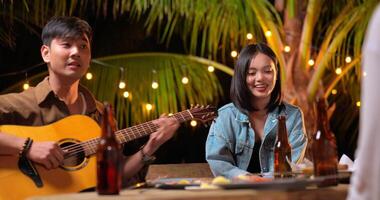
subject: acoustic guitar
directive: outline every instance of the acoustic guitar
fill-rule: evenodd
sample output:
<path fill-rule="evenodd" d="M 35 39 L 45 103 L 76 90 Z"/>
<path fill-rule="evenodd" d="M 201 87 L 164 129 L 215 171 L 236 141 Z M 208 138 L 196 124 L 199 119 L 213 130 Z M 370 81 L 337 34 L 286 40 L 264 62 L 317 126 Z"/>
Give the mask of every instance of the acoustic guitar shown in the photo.
<path fill-rule="evenodd" d="M 34 179 L 21 172 L 18 166 L 18 156 L 0 156 L 0 199 L 24 199 L 31 196 L 75 192 L 96 186 L 96 159 L 93 155 L 96 153 L 101 133 L 101 129 L 97 123 L 92 119 L 83 115 L 73 115 L 49 125 L 36 127 L 9 125 L 0 126 L 0 132 L 2 132 L 20 137 L 29 137 L 36 141 L 57 141 L 61 148 L 66 150 L 63 163 L 58 169 L 48 170 L 40 165 L 35 165 L 36 172 L 41 182 L 40 184 Z M 117 139 L 121 144 L 150 134 L 156 131 L 158 127 L 152 120 L 144 123 L 120 130 L 115 133 Z M 175 114 L 169 117 L 177 119 L 181 123 L 189 120 L 194 119 L 204 122 L 210 121 L 216 117 L 216 112 L 215 107 L 207 106 L 198 106 Z"/>

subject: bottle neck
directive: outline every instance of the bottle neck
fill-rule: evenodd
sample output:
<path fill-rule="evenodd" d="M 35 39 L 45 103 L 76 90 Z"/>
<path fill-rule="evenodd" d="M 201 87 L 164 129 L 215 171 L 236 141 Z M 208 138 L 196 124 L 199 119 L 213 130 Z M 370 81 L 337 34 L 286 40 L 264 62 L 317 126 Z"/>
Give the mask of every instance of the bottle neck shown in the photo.
<path fill-rule="evenodd" d="M 103 114 L 102 121 L 102 137 L 105 138 L 113 138 L 115 137 L 114 133 L 115 135 L 116 128 L 114 119 L 112 114 L 112 110 L 111 106 L 107 104 L 105 107 Z"/>
<path fill-rule="evenodd" d="M 278 119 L 278 141 L 281 141 L 283 143 L 288 143 L 288 137 L 286 125 L 286 121 L 285 116 L 280 116 Z"/>
<path fill-rule="evenodd" d="M 324 136 L 329 137 L 331 136 L 330 130 L 328 117 L 327 113 L 326 104 L 324 101 L 320 101 L 319 103 L 318 101 L 317 118 L 317 131 L 320 131 L 320 136 Z"/>

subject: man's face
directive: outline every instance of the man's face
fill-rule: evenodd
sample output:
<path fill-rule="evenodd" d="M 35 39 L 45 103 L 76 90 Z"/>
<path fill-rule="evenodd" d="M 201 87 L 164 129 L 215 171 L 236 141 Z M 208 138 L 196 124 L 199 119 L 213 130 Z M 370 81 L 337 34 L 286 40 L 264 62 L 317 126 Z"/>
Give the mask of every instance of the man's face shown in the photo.
<path fill-rule="evenodd" d="M 56 76 L 57 78 L 74 81 L 79 80 L 88 70 L 91 58 L 91 51 L 88 36 L 84 35 L 80 38 L 54 38 L 51 42 L 50 46 L 44 45 L 41 48 L 41 54 L 45 63 L 47 63 L 49 67 L 49 76 Z"/>

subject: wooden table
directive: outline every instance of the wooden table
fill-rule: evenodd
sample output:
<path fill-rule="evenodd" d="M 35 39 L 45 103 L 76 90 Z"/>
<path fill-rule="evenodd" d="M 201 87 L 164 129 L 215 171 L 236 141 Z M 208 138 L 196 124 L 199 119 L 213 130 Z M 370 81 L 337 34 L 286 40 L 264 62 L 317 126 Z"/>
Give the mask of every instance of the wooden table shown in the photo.
<path fill-rule="evenodd" d="M 244 200 L 248 199 L 265 200 L 323 200 L 341 200 L 346 199 L 349 184 L 341 184 L 337 186 L 322 188 L 311 188 L 300 190 L 287 191 L 281 190 L 259 190 L 247 189 L 225 190 L 220 189 L 214 190 L 172 190 L 150 189 L 124 190 L 117 196 L 100 196 L 95 192 L 58 195 L 36 197 L 28 198 L 31 200 L 83 200 L 106 199 L 144 200 L 171 200 L 175 199 L 182 200 L 211 200 L 215 199 L 232 200 Z"/>

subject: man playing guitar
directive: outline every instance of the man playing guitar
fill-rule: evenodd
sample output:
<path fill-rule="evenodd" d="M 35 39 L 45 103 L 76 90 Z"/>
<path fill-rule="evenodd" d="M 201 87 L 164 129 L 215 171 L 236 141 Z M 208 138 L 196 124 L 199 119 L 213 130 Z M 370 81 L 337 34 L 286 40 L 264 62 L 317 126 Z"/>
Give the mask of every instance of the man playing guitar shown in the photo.
<path fill-rule="evenodd" d="M 87 115 L 99 123 L 102 113 L 102 104 L 96 100 L 90 92 L 84 87 L 79 84 L 80 79 L 87 71 L 89 67 L 91 58 L 91 47 L 92 31 L 90 26 L 85 21 L 75 17 L 53 17 L 46 25 L 42 32 L 42 38 L 43 44 L 40 50 L 42 57 L 48 68 L 49 76 L 36 86 L 18 94 L 8 94 L 0 96 L 0 125 L 10 124 L 32 126 L 40 126 L 50 124 L 71 115 L 78 114 Z M 142 161 L 144 156 L 150 156 L 165 142 L 172 137 L 179 125 L 177 119 L 166 117 L 162 117 L 153 122 L 158 126 L 158 129 L 150 135 L 148 142 L 139 151 L 139 148 L 131 154 L 123 168 L 124 177 L 131 177 L 139 171 L 144 165 Z M 26 153 L 26 157 L 33 162 L 43 166 L 47 169 L 54 169 L 59 167 L 63 163 L 65 153 L 60 147 L 56 141 L 34 141 Z M 0 132 L 0 157 L 12 155 L 17 156 L 26 147 L 27 138 Z"/>

